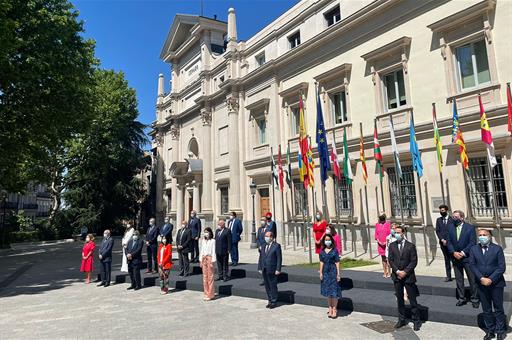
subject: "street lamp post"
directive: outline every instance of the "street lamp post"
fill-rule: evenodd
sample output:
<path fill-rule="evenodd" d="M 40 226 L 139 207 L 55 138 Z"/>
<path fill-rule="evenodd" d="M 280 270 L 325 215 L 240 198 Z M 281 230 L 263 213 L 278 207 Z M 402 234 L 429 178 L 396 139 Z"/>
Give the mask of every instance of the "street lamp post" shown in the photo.
<path fill-rule="evenodd" d="M 250 185 L 250 190 L 252 197 L 252 226 L 251 239 L 251 243 L 250 248 L 253 249 L 257 248 L 256 237 L 256 231 L 255 210 L 255 204 L 256 184 L 253 180 Z"/>
<path fill-rule="evenodd" d="M 6 244 L 4 244 L 5 240 L 5 227 L 6 211 L 7 199 L 8 195 L 7 191 L 1 189 L 0 193 L 0 197 L 3 204 L 3 210 L 1 228 L 2 228 L 0 232 L 0 247 L 2 247 Z"/>

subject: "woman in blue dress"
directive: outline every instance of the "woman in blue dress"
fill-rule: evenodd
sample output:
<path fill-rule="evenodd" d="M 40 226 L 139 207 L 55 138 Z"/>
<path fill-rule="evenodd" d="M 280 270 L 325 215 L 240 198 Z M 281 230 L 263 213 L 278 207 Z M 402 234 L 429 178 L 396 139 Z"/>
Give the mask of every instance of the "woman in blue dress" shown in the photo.
<path fill-rule="evenodd" d="M 342 295 L 340 282 L 341 278 L 340 273 L 340 267 L 339 263 L 340 259 L 339 254 L 335 246 L 333 238 L 330 234 L 325 234 L 321 241 L 322 249 L 319 255 L 320 261 L 320 265 L 321 295 L 328 298 L 328 307 L 329 305 L 328 317 L 333 319 L 337 318 L 337 304 Z"/>

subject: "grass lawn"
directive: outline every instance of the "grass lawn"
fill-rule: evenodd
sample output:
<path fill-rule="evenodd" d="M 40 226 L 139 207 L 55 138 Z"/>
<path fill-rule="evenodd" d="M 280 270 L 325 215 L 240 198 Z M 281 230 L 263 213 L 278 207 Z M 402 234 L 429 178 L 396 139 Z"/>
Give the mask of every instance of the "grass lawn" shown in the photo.
<path fill-rule="evenodd" d="M 366 260 L 347 258 L 342 258 L 340 262 L 340 264 L 342 269 L 346 269 L 364 266 L 373 265 L 378 264 L 378 262 Z M 300 267 L 317 269 L 319 268 L 319 264 L 320 263 L 316 262 L 311 264 L 307 263 L 300 264 L 294 265 Z"/>

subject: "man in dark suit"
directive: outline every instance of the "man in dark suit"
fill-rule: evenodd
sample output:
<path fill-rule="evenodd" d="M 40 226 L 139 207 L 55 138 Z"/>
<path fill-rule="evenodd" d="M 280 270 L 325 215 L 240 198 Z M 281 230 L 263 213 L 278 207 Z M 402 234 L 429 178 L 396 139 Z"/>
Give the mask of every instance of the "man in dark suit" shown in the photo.
<path fill-rule="evenodd" d="M 497 332 L 497 339 L 501 340 L 505 338 L 507 331 L 507 319 L 505 314 L 503 305 L 505 281 L 503 274 L 505 273 L 506 267 L 504 253 L 501 246 L 492 243 L 492 235 L 490 231 L 485 229 L 478 229 L 478 236 L 479 244 L 474 246 L 470 249 L 469 264 L 471 270 L 475 277 L 478 289 L 478 293 L 482 306 L 484 318 L 485 330 L 486 334 L 483 340 L 491 340 Z"/>
<path fill-rule="evenodd" d="M 436 234 L 438 238 L 440 247 L 442 251 L 444 258 L 446 275 L 445 282 L 452 281 L 451 270 L 451 256 L 448 250 L 447 243 L 448 245 L 448 230 L 449 225 L 453 223 L 451 216 L 449 216 L 448 210 L 449 210 L 448 206 L 443 204 L 439 206 L 439 211 L 441 216 L 437 218 L 436 223 Z"/>
<path fill-rule="evenodd" d="M 272 220 L 272 214 L 271 212 L 267 212 L 265 216 L 267 221 L 267 224 L 266 231 L 270 231 L 274 235 L 274 239 L 277 239 L 277 227 L 276 222 Z"/>
<path fill-rule="evenodd" d="M 180 270 L 179 276 L 189 276 L 189 252 L 191 251 L 192 241 L 191 231 L 186 222 L 187 221 L 183 221 L 181 227 L 178 231 L 176 237 L 176 241 Z"/>
<path fill-rule="evenodd" d="M 260 226 L 257 231 L 257 241 L 258 251 L 261 252 L 261 248 L 266 244 L 265 241 L 265 236 L 267 225 L 266 217 L 264 216 L 262 216 L 260 222 Z"/>
<path fill-rule="evenodd" d="M 129 290 L 133 289 L 138 291 L 141 287 L 141 277 L 140 270 L 142 263 L 142 256 L 143 242 L 140 238 L 140 234 L 138 230 L 133 233 L 132 239 L 128 243 L 125 251 L 128 263 L 128 268 L 131 284 L 127 289 Z"/>
<path fill-rule="evenodd" d="M 453 211 L 452 218 L 453 222 L 449 225 L 448 236 L 448 242 L 447 246 L 449 252 L 452 256 L 453 265 L 454 269 L 457 288 L 458 298 L 457 306 L 461 306 L 467 303 L 465 296 L 464 273 L 465 272 L 470 285 L 471 296 L 470 299 L 474 308 L 479 308 L 479 303 L 474 276 L 470 268 L 469 263 L 470 250 L 476 243 L 476 235 L 474 226 L 464 222 L 464 213 L 459 210 Z"/>
<path fill-rule="evenodd" d="M 228 265 L 229 251 L 231 248 L 232 236 L 230 230 L 225 227 L 225 218 L 219 218 L 218 224 L 218 228 L 215 234 L 215 249 L 217 261 L 218 272 L 218 276 L 217 280 L 222 280 L 225 282 L 229 280 L 228 269 L 229 271 Z"/>
<path fill-rule="evenodd" d="M 99 251 L 99 259 L 101 263 L 101 283 L 97 285 L 107 287 L 110 285 L 111 279 L 111 271 L 112 255 L 112 251 L 114 243 L 114 239 L 111 236 L 110 230 L 104 230 L 103 239 Z"/>
<path fill-rule="evenodd" d="M 280 244 L 276 243 L 273 233 L 268 230 L 265 234 L 265 240 L 266 244 L 262 247 L 259 258 L 258 269 L 264 280 L 265 288 L 268 298 L 268 303 L 266 307 L 272 309 L 276 307 L 278 296 L 278 290 L 277 286 L 278 280 L 278 276 L 281 272 L 282 260 L 282 253 Z"/>
<path fill-rule="evenodd" d="M 243 227 L 241 221 L 237 217 L 236 212 L 232 211 L 230 215 L 230 218 L 228 222 L 228 228 L 231 232 L 232 238 L 230 253 L 231 253 L 232 266 L 237 266 L 239 259 L 238 247 L 238 243 L 241 239 L 241 235 L 243 231 Z"/>
<path fill-rule="evenodd" d="M 405 239 L 405 235 L 406 231 L 404 226 L 397 226 L 395 229 L 395 242 L 390 243 L 388 253 L 388 261 L 392 270 L 391 276 L 394 283 L 395 293 L 397 299 L 399 319 L 394 328 L 399 328 L 406 325 L 404 298 L 404 287 L 407 293 L 411 308 L 412 316 L 412 320 L 414 324 L 414 330 L 419 332 L 421 325 L 420 316 L 416 299 L 419 293 L 416 283 L 415 268 L 417 265 L 417 253 L 415 245 Z"/>
<path fill-rule="evenodd" d="M 158 228 L 155 223 L 155 218 L 151 218 L 149 222 L 149 226 L 146 233 L 147 262 L 147 268 L 146 273 L 157 273 L 157 257 L 158 241 L 158 237 L 160 233 Z"/>
<path fill-rule="evenodd" d="M 197 216 L 197 212 L 194 210 L 192 210 L 190 216 L 189 224 L 189 228 L 191 231 L 192 238 L 191 253 L 191 263 L 195 263 L 199 262 L 199 240 L 201 232 L 201 221 Z"/>
<path fill-rule="evenodd" d="M 173 242 L 172 238 L 172 234 L 173 228 L 174 227 L 172 223 L 170 223 L 170 219 L 169 217 L 165 217 L 164 220 L 164 224 L 160 229 L 160 235 L 161 237 L 166 239 L 168 243 L 172 243 Z"/>

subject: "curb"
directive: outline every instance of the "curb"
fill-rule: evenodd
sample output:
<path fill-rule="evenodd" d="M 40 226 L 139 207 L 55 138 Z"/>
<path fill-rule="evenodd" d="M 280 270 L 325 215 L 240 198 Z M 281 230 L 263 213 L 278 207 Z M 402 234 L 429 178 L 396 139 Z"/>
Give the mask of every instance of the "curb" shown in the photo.
<path fill-rule="evenodd" d="M 11 243 L 10 246 L 11 248 L 6 250 L 21 250 L 34 247 L 35 246 L 48 246 L 67 243 L 72 243 L 76 241 L 73 239 L 62 239 L 64 240 L 47 241 L 29 242 L 15 243 Z"/>

